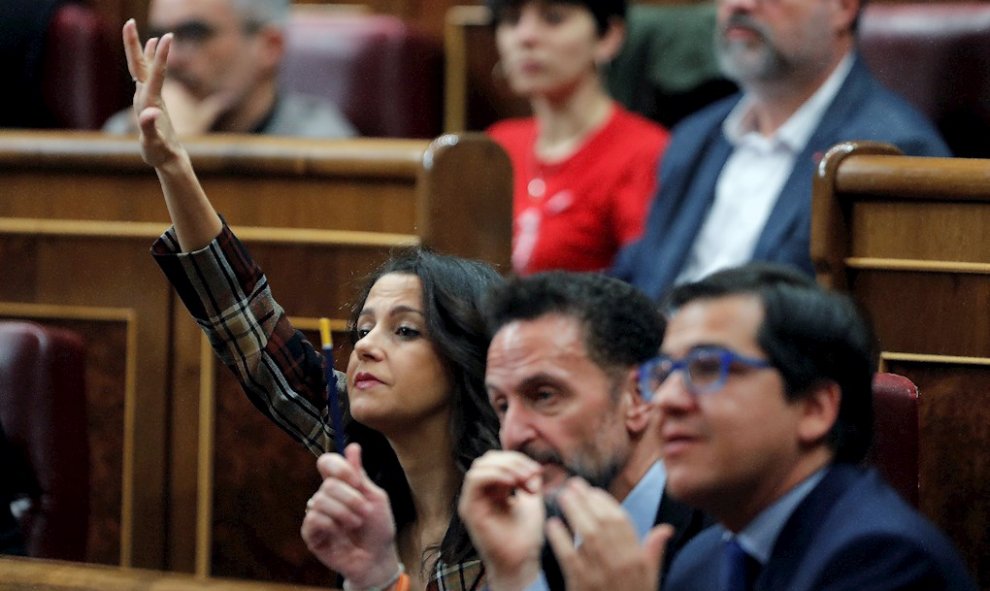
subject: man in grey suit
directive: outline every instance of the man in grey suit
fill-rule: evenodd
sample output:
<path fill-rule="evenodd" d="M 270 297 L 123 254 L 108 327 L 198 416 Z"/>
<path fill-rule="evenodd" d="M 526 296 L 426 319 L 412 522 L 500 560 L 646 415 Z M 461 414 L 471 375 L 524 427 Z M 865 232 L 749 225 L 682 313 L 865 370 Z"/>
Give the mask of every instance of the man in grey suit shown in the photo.
<path fill-rule="evenodd" d="M 684 120 L 675 130 L 659 171 L 659 191 L 652 205 L 642 238 L 619 252 L 611 272 L 658 299 L 673 285 L 697 279 L 715 270 L 754 260 L 787 263 L 811 274 L 813 270 L 809 252 L 812 178 L 818 161 L 831 146 L 844 141 L 869 140 L 892 143 L 910 155 L 949 156 L 949 151 L 932 125 L 902 99 L 879 85 L 855 51 L 855 30 L 862 0 L 718 0 L 715 45 L 723 72 L 741 86 L 743 92 L 715 104 Z"/>
<path fill-rule="evenodd" d="M 289 0 L 152 0 L 149 7 L 149 37 L 158 37 L 170 31 L 174 36 L 168 63 L 168 76 L 161 92 L 178 136 L 189 136 L 211 132 L 252 133 L 287 136 L 332 138 L 354 136 L 355 130 L 333 103 L 321 98 L 278 91 L 277 78 L 286 43 L 284 26 L 289 14 Z M 136 120 L 131 108 L 113 115 L 104 126 L 104 131 L 112 133 L 136 133 Z"/>

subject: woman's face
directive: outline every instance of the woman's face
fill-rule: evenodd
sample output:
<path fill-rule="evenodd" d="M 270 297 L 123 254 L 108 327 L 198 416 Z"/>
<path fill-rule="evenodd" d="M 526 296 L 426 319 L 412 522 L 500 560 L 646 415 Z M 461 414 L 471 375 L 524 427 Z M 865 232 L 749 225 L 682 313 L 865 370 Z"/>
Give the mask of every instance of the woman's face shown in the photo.
<path fill-rule="evenodd" d="M 411 274 L 389 273 L 375 281 L 356 322 L 358 337 L 349 360 L 347 370 L 348 390 L 351 412 L 356 420 L 387 435 L 397 429 L 410 429 L 426 421 L 439 419 L 445 424 L 449 413 L 450 381 L 426 328 L 420 278 Z"/>
<path fill-rule="evenodd" d="M 530 98 L 543 96 L 552 98 L 565 96 L 588 77 L 597 76 L 596 60 L 608 59 L 611 55 L 603 55 L 603 39 L 599 37 L 595 20 L 591 12 L 583 6 L 551 2 L 526 2 L 515 8 L 510 7 L 497 17 L 496 39 L 502 68 L 514 93 Z"/>

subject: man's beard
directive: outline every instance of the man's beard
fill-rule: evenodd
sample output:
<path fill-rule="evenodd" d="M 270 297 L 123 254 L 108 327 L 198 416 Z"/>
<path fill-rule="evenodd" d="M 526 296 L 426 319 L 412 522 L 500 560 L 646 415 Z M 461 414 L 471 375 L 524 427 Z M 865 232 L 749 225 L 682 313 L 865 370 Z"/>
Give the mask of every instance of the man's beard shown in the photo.
<path fill-rule="evenodd" d="M 592 486 L 607 489 L 612 482 L 617 476 L 621 470 L 622 464 L 614 455 L 600 460 L 598 466 L 594 466 L 582 456 L 566 462 L 560 454 L 550 448 L 538 449 L 530 444 L 522 447 L 518 451 L 543 465 L 554 465 L 560 468 L 569 476 L 579 476 Z M 545 496 L 555 496 L 555 492 Z"/>
<path fill-rule="evenodd" d="M 787 69 L 787 59 L 774 44 L 770 34 L 761 24 L 744 14 L 732 14 L 724 25 L 717 29 L 715 37 L 715 46 L 716 54 L 721 71 L 728 78 L 738 83 L 773 80 L 781 76 Z M 743 27 L 751 31 L 757 36 L 758 40 L 752 44 L 734 40 L 730 41 L 725 38 L 725 30 L 735 26 Z"/>

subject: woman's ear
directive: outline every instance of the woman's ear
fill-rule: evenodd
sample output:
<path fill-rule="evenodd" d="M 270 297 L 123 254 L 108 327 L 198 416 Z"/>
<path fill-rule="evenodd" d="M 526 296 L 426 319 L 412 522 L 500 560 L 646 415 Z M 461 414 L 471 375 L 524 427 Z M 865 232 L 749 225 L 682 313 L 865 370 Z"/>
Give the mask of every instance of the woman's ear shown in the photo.
<path fill-rule="evenodd" d="M 609 21 L 608 26 L 606 30 L 599 40 L 595 52 L 595 59 L 596 65 L 600 67 L 610 62 L 617 56 L 621 49 L 625 38 L 625 24 L 623 19 L 612 17 Z"/>

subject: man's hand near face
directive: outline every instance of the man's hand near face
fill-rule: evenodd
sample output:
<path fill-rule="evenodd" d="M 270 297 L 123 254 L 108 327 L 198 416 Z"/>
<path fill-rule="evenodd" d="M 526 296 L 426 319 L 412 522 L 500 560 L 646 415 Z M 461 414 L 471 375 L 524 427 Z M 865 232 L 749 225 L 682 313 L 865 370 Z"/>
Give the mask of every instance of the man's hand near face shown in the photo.
<path fill-rule="evenodd" d="M 666 545 L 673 533 L 671 525 L 661 525 L 652 529 L 640 544 L 630 519 L 616 500 L 604 490 L 590 487 L 583 479 L 571 478 L 556 498 L 571 529 L 566 527 L 558 517 L 551 518 L 546 525 L 547 538 L 560 564 L 568 591 L 591 591 L 614 588 L 619 581 L 622 589 L 632 591 L 656 591 L 659 581 L 659 574 Z"/>
<path fill-rule="evenodd" d="M 487 586 L 492 591 L 515 591 L 524 589 L 538 578 L 540 571 L 540 555 L 544 540 L 543 531 L 545 515 L 540 464 L 520 453 L 511 451 L 490 451 L 474 461 L 465 476 L 458 509 L 474 544 L 486 567 Z"/>
<path fill-rule="evenodd" d="M 166 78 L 161 91 L 163 101 L 168 105 L 171 121 L 176 134 L 181 137 L 198 135 L 210 132 L 218 120 L 231 109 L 237 97 L 235 93 L 228 91 L 219 91 L 210 95 L 203 99 L 199 99 L 193 94 L 178 80 Z"/>

